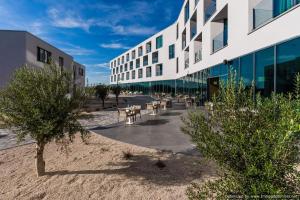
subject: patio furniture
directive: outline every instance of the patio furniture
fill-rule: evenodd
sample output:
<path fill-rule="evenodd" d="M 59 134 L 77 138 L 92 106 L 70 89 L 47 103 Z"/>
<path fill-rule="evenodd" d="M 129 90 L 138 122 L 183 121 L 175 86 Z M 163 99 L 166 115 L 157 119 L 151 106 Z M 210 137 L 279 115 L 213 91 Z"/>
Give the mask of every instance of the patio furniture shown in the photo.
<path fill-rule="evenodd" d="M 132 107 L 127 107 L 129 108 L 119 108 L 118 111 L 118 122 L 120 122 L 120 117 L 124 117 L 125 121 L 125 125 L 132 125 L 134 122 L 135 117 L 135 113 Z"/>
<path fill-rule="evenodd" d="M 162 100 L 160 105 L 162 109 L 163 110 L 167 110 L 167 100 Z"/>
<path fill-rule="evenodd" d="M 126 113 L 126 119 L 125 123 L 126 125 L 130 125 L 134 124 L 135 118 L 135 112 L 133 107 L 130 107 L 125 109 Z"/>
<path fill-rule="evenodd" d="M 186 98 L 185 101 L 186 108 L 189 108 L 193 106 L 193 99 L 191 98 Z"/>
<path fill-rule="evenodd" d="M 157 116 L 158 110 L 160 107 L 160 102 L 156 101 L 151 102 L 153 103 L 147 103 L 146 106 L 147 110 L 151 110 L 153 112 L 149 115 L 155 116 L 156 114 Z"/>
<path fill-rule="evenodd" d="M 135 116 L 134 115 L 135 119 L 136 122 L 136 117 L 138 113 L 140 116 L 140 120 L 141 118 L 141 108 L 142 110 L 141 105 L 133 105 Z"/>

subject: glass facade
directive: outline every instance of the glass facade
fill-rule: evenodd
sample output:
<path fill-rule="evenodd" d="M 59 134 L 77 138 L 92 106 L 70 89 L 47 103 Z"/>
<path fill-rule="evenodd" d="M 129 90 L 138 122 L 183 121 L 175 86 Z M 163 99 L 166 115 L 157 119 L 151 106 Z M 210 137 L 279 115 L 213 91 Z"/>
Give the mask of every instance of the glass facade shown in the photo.
<path fill-rule="evenodd" d="M 294 79 L 297 73 L 300 73 L 300 38 L 298 38 L 291 41 L 278 45 L 276 51 L 277 49 L 276 56 L 277 54 L 276 67 L 276 92 L 292 92 L 294 88 Z"/>
<path fill-rule="evenodd" d="M 274 90 L 274 49 L 272 46 L 271 48 L 265 49 L 255 53 L 255 86 L 256 94 L 258 91 L 261 95 L 265 96 L 269 96 Z"/>
<path fill-rule="evenodd" d="M 122 84 L 122 86 L 129 90 L 136 91 L 141 91 L 145 94 L 162 93 L 160 92 L 167 93 L 174 95 L 179 94 L 186 94 L 199 97 L 199 101 L 203 103 L 208 100 L 217 92 L 222 82 L 226 84 L 229 72 L 235 72 L 237 79 L 237 81 L 242 80 L 246 88 L 250 88 L 254 82 L 255 91 L 266 97 L 270 96 L 272 92 L 282 93 L 286 94 L 294 90 L 294 82 L 296 74 L 300 72 L 300 37 L 254 52 L 253 52 L 205 69 L 175 80 L 170 80 L 147 82 L 126 84 Z M 163 65 L 159 64 L 154 67 L 156 77 L 163 75 Z M 148 77 L 152 76 L 152 71 L 149 66 L 146 70 L 146 76 Z M 143 73 L 142 69 L 139 69 L 138 74 L 139 79 L 143 77 Z M 118 74 L 118 79 L 120 78 L 120 74 Z M 131 79 L 135 78 L 133 74 Z"/>

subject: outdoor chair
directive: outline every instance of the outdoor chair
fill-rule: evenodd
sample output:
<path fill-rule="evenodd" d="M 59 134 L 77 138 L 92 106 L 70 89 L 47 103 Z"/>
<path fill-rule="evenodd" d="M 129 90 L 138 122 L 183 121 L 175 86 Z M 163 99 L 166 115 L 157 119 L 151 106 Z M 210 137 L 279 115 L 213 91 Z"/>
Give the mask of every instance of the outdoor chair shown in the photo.
<path fill-rule="evenodd" d="M 136 120 L 136 115 L 138 115 L 139 113 L 140 117 L 141 120 L 141 106 L 139 105 L 134 105 L 133 108 L 134 108 L 135 116 L 135 122 Z"/>
<path fill-rule="evenodd" d="M 162 100 L 160 105 L 162 109 L 163 110 L 167 110 L 167 100 Z"/>
<path fill-rule="evenodd" d="M 124 117 L 125 122 L 127 119 L 127 114 L 125 109 L 118 108 L 118 122 L 120 122 L 120 117 Z"/>

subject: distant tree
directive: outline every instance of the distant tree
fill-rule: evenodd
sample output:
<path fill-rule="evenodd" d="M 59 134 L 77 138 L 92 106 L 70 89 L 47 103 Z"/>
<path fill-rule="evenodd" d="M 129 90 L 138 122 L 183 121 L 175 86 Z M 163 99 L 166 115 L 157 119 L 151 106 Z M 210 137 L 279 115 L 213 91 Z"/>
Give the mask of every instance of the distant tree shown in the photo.
<path fill-rule="evenodd" d="M 111 87 L 111 91 L 112 91 L 114 95 L 115 93 L 116 101 L 117 105 L 119 105 L 119 96 L 122 90 L 122 87 L 118 85 L 113 86 Z"/>
<path fill-rule="evenodd" d="M 96 86 L 95 89 L 95 94 L 96 98 L 101 99 L 102 101 L 102 106 L 104 109 L 104 104 L 107 97 L 108 97 L 109 91 L 109 87 L 103 84 L 100 84 Z"/>
<path fill-rule="evenodd" d="M 88 133 L 77 120 L 79 116 L 80 109 L 83 105 L 85 100 L 85 93 L 80 89 L 76 89 L 70 95 L 69 92 L 72 87 L 72 74 L 62 70 L 55 65 L 51 64 L 41 68 L 22 67 L 16 71 L 12 80 L 6 88 L 0 91 L 0 117 L 7 127 L 11 127 L 13 131 L 17 132 L 18 141 L 22 141 L 28 135 L 36 141 L 36 167 L 37 175 L 41 176 L 45 174 L 45 162 L 43 156 L 45 145 L 53 141 L 63 145 L 63 148 L 67 148 L 68 144 L 73 141 L 75 134 L 79 132 L 83 141 L 87 138 Z"/>

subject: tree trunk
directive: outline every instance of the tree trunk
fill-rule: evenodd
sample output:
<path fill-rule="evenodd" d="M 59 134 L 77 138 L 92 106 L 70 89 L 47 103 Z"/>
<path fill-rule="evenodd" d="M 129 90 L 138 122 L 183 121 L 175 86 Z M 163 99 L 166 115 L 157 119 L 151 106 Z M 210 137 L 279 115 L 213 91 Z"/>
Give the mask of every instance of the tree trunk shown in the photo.
<path fill-rule="evenodd" d="M 116 100 L 117 106 L 119 105 L 118 96 L 116 96 Z"/>
<path fill-rule="evenodd" d="M 43 158 L 44 146 L 46 145 L 43 143 L 37 143 L 36 148 L 36 154 L 37 152 L 36 159 L 36 170 L 38 178 L 40 176 L 46 175 L 45 174 L 45 162 Z"/>
<path fill-rule="evenodd" d="M 102 100 L 102 105 L 104 110 L 104 107 L 105 103 L 104 102 L 106 101 Z"/>

